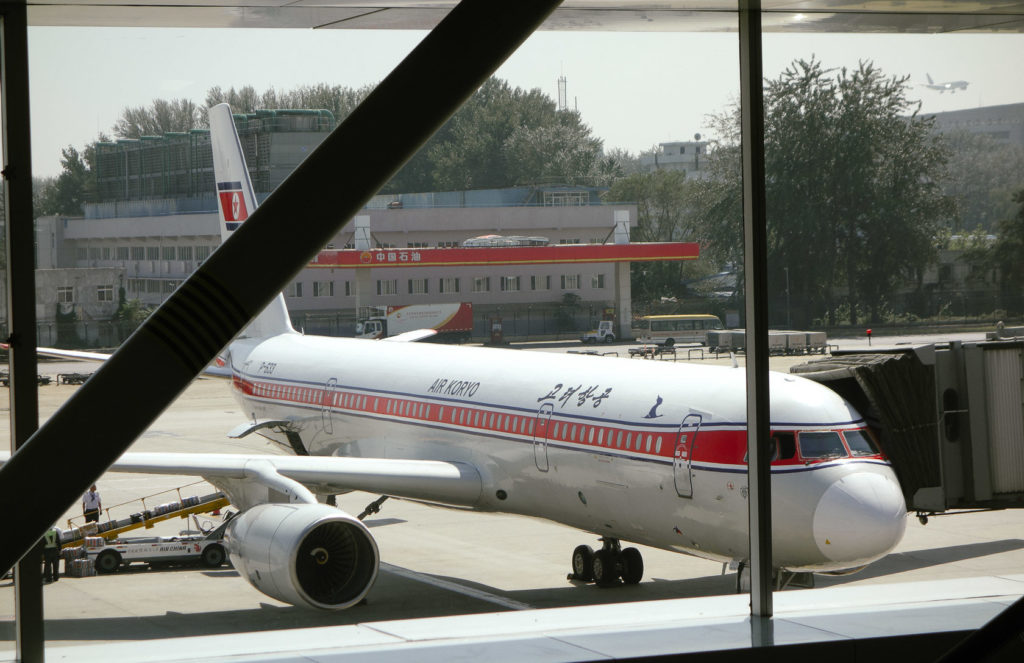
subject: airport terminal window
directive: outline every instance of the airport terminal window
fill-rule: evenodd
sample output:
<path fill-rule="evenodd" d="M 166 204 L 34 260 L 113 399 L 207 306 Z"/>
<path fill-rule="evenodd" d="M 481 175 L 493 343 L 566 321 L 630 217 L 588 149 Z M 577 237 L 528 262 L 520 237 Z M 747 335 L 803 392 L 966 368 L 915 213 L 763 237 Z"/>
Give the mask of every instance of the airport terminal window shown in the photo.
<path fill-rule="evenodd" d="M 377 280 L 376 286 L 378 295 L 385 296 L 398 295 L 398 279 L 391 279 L 389 280 Z"/>
<path fill-rule="evenodd" d="M 509 291 L 519 291 L 520 287 L 520 277 L 518 276 L 507 277 L 503 276 L 501 279 L 500 287 L 502 292 Z"/>
<path fill-rule="evenodd" d="M 591 287 L 595 289 L 603 289 L 605 286 L 605 276 L 602 272 L 602 274 L 596 274 L 592 276 Z"/>
<path fill-rule="evenodd" d="M 89 247 L 88 252 L 89 250 L 89 260 L 93 261 L 97 261 L 101 259 L 101 251 L 100 247 Z"/>
<path fill-rule="evenodd" d="M 193 246 L 179 246 L 178 249 L 178 260 L 192 260 L 193 256 Z"/>
<path fill-rule="evenodd" d="M 329 297 L 334 295 L 334 281 L 313 281 L 313 291 L 312 293 L 313 297 Z"/>
<path fill-rule="evenodd" d="M 97 301 L 102 302 L 110 302 L 114 301 L 114 290 L 113 285 L 101 285 L 96 288 Z"/>
<path fill-rule="evenodd" d="M 57 286 L 57 303 L 74 303 L 74 288 L 70 286 Z"/>
<path fill-rule="evenodd" d="M 117 260 L 129 260 L 129 247 L 125 246 L 118 246 L 116 249 Z"/>
<path fill-rule="evenodd" d="M 287 297 L 295 298 L 298 297 L 302 297 L 302 282 L 292 282 L 287 288 L 286 293 Z"/>
<path fill-rule="evenodd" d="M 622 80 L 612 80 L 614 76 L 618 75 L 618 69 L 633 70 L 633 76 L 637 78 L 638 67 L 644 67 L 643 63 L 638 62 L 635 68 L 626 56 L 632 54 L 624 53 L 622 63 L 616 61 L 613 66 L 606 68 L 605 76 L 609 78 L 605 86 L 614 89 L 617 96 L 621 99 L 628 99 L 632 102 L 633 96 L 638 97 L 636 107 L 650 108 L 663 107 L 672 107 L 679 116 L 676 130 L 690 137 L 695 131 L 700 130 L 702 134 L 706 131 L 713 135 L 713 140 L 722 142 L 711 142 L 707 150 L 698 149 L 695 145 L 693 149 L 677 149 L 673 152 L 685 152 L 687 156 L 693 156 L 695 152 L 701 153 L 701 165 L 707 160 L 713 159 L 718 146 L 726 143 L 725 132 L 719 129 L 703 126 L 696 123 L 701 120 L 688 120 L 684 114 L 688 111 L 690 106 L 700 108 L 701 113 L 713 113 L 726 107 L 728 99 L 713 98 L 710 93 L 712 84 L 704 79 L 693 84 L 701 87 L 700 94 L 694 94 L 694 86 L 689 85 L 685 86 L 689 94 L 681 105 L 677 100 L 657 96 L 671 91 L 666 88 L 679 88 L 684 86 L 665 85 L 660 90 L 655 87 L 645 89 L 625 90 Z M 787 261 L 785 257 L 781 257 L 771 262 L 769 277 L 769 286 L 773 299 L 770 303 L 772 320 L 782 328 L 782 324 L 788 324 L 790 311 L 784 310 L 788 303 L 786 295 L 793 295 L 792 308 L 793 328 L 802 329 L 796 321 L 802 317 L 804 313 L 808 312 L 804 302 L 798 293 L 807 293 L 806 289 L 802 287 L 808 284 L 796 280 L 798 270 L 807 271 L 811 269 L 811 265 Z M 801 445 L 803 453 L 802 458 L 813 458 L 817 454 L 828 454 L 830 448 L 832 452 L 842 452 L 844 438 L 848 449 L 853 455 L 866 455 L 869 451 L 874 449 L 870 435 L 866 432 L 843 431 L 837 435 L 834 431 L 812 431 L 801 434 Z M 764 76 L 766 80 L 774 80 L 780 71 L 792 61 L 793 54 L 809 58 L 811 50 L 796 43 L 813 38 L 817 38 L 824 42 L 822 35 L 802 34 L 796 39 L 785 33 L 776 33 L 766 37 L 770 43 L 767 47 L 769 51 Z M 559 287 L 560 283 L 563 290 L 574 291 L 582 295 L 592 295 L 594 299 L 599 299 L 597 291 L 592 291 L 593 288 L 608 288 L 617 286 L 615 281 L 609 282 L 606 278 L 602 284 L 598 275 L 593 275 L 592 269 L 587 268 L 590 288 L 581 285 L 580 275 L 570 276 L 571 275 L 560 276 L 560 280 L 552 284 L 550 276 L 531 276 L 529 286 L 531 291 L 542 291 L 534 294 L 538 296 L 538 301 L 556 302 L 564 292 L 548 294 L 544 292 Z M 834 52 L 830 56 L 823 56 L 823 61 L 826 67 L 842 67 L 849 66 L 856 67 L 858 58 L 875 59 L 882 67 L 885 74 L 901 74 L 905 71 L 910 74 L 912 67 L 897 68 L 900 63 L 900 58 L 885 60 L 885 54 L 873 51 L 872 40 L 877 38 L 873 35 L 863 37 L 862 41 L 857 42 L 862 45 L 849 48 L 851 54 L 849 58 L 843 59 Z M 720 52 L 711 47 L 704 50 L 700 65 L 701 69 L 720 67 L 714 71 L 719 79 L 735 75 L 735 35 L 710 35 L 700 34 L 701 43 L 709 43 L 715 39 L 720 38 L 720 43 L 725 45 Z M 522 320 L 525 316 L 520 313 L 519 320 L 515 320 L 508 308 L 504 312 L 504 324 L 507 337 L 522 337 L 524 328 L 528 331 L 528 335 L 538 335 L 554 333 L 556 322 L 549 311 L 535 305 L 532 314 L 532 320 Z M 739 309 L 739 320 L 729 323 L 728 327 L 738 327 L 745 323 L 743 319 L 742 294 L 738 295 L 730 290 L 735 286 L 731 284 L 722 289 L 730 292 L 717 292 L 718 286 L 713 289 L 717 290 L 713 296 L 706 293 L 695 294 L 691 292 L 687 293 L 685 304 L 694 306 L 701 302 L 714 303 L 714 308 L 702 307 L 697 312 L 712 312 L 719 313 L 725 319 L 724 310 Z M 945 278 L 944 283 L 927 284 L 926 287 L 936 287 L 937 291 L 934 295 L 936 300 L 948 304 L 951 318 L 968 315 L 964 308 L 970 308 L 972 298 L 968 290 L 958 291 L 951 288 L 952 281 L 958 277 L 954 270 L 946 269 L 942 274 Z M 658 411 L 658 416 L 664 414 L 662 419 L 649 421 L 650 426 L 637 427 L 644 430 L 644 434 L 629 432 L 624 434 L 621 430 L 616 436 L 615 446 L 618 447 L 624 437 L 628 452 L 622 456 L 640 456 L 643 444 L 643 437 L 647 435 L 647 430 L 657 430 L 659 425 L 671 424 L 668 419 L 678 410 L 668 411 L 669 404 L 678 405 L 671 402 L 669 394 L 661 394 L 666 397 L 665 406 Z M 676 280 L 674 286 L 680 289 L 679 281 L 685 281 L 689 284 L 692 278 L 704 276 L 704 269 L 708 267 L 707 274 L 730 262 L 730 257 L 712 256 L 712 247 L 705 245 L 701 246 L 701 256 L 699 260 L 682 264 L 683 270 L 670 270 L 677 271 L 676 276 L 682 276 L 681 272 L 688 272 L 684 277 Z M 914 86 L 914 93 L 925 100 L 924 112 L 934 111 L 938 108 L 934 103 L 950 104 L 947 108 L 956 108 L 953 99 L 957 104 L 967 102 L 973 106 L 973 89 L 969 94 L 958 91 L 955 97 L 949 94 L 941 95 L 936 92 L 929 92 L 916 85 L 924 72 L 914 71 L 908 85 Z M 147 266 L 137 265 L 140 275 L 150 278 L 126 279 L 129 292 L 139 293 L 144 291 L 148 286 L 150 293 L 159 291 L 160 287 L 163 282 L 152 277 L 161 276 L 168 278 L 175 276 L 176 272 L 165 273 L 161 265 L 154 266 L 152 272 Z M 659 140 L 674 140 L 675 136 L 651 137 L 643 145 L 635 142 L 631 144 L 609 135 L 605 135 L 602 125 L 593 123 L 595 137 L 603 138 L 605 150 L 612 150 L 622 147 L 631 151 L 634 156 L 642 151 L 646 151 L 651 144 L 655 144 Z M 568 236 L 576 234 L 586 238 L 599 239 L 603 237 L 598 231 L 587 228 L 575 228 L 569 223 L 555 228 L 543 229 L 542 233 L 553 237 L 556 243 L 565 244 L 580 243 L 579 239 L 557 239 L 557 235 L 562 234 Z M 781 433 L 773 435 L 778 444 L 776 453 L 780 460 L 784 460 L 788 457 L 795 457 L 797 453 L 796 435 L 792 433 Z M 641 277 L 641 272 L 652 273 L 644 264 L 635 264 L 632 276 L 632 285 L 635 296 L 633 312 L 637 312 L 641 310 L 637 305 L 639 298 L 639 291 L 653 283 L 649 276 Z M 440 282 L 435 283 L 435 293 L 459 293 L 459 278 L 440 278 L 444 273 L 444 269 L 439 269 L 430 278 L 438 278 Z M 854 322 L 849 319 L 841 320 L 836 324 L 851 325 L 855 324 L 860 326 L 850 327 L 861 331 L 870 324 L 870 311 L 860 310 L 855 306 L 849 306 L 844 315 L 856 314 L 860 316 Z M 484 316 L 485 311 L 489 313 L 499 295 L 486 294 L 481 297 L 473 297 L 474 306 L 477 310 L 474 321 L 480 323 Z M 488 277 L 481 277 L 473 279 L 471 269 L 462 269 L 458 273 L 470 274 L 466 277 L 471 279 L 471 288 L 474 293 L 490 293 L 490 285 Z M 160 246 L 150 247 L 133 247 L 131 251 L 131 258 L 140 261 L 145 257 L 147 251 L 152 251 L 148 255 L 148 259 L 155 261 L 160 259 Z M 602 104 L 600 100 L 581 95 L 579 99 L 581 103 L 580 113 L 585 122 L 590 122 L 592 109 Z M 633 125 L 646 123 L 646 118 L 638 115 L 632 115 L 631 107 L 633 103 L 622 105 L 621 113 L 623 117 L 621 123 L 625 125 Z M 700 224 L 695 224 L 695 227 L 685 227 L 688 222 L 684 219 L 677 227 L 673 228 L 677 233 L 681 230 L 692 233 L 698 240 L 704 231 L 700 226 L 706 222 L 705 216 L 698 214 L 691 214 L 695 218 L 700 219 Z M 266 48 L 258 51 L 254 49 L 250 52 L 257 52 L 266 53 L 266 58 L 259 58 L 264 61 L 264 66 L 274 59 L 273 47 L 277 32 L 287 33 L 287 30 L 273 31 L 274 35 L 264 38 Z M 846 283 L 848 277 L 844 275 L 836 285 L 841 289 L 836 299 L 844 301 L 848 294 L 853 297 L 853 288 L 856 284 L 856 280 L 852 278 L 850 284 Z M 641 231 L 646 230 L 650 227 L 642 224 L 637 226 L 637 219 L 632 218 L 630 224 L 633 235 L 632 240 L 636 242 L 645 241 Z M 391 286 L 392 281 L 377 282 L 377 293 L 384 295 L 397 295 L 397 286 Z M 697 167 L 687 175 L 685 181 L 688 187 L 697 184 L 699 179 L 695 174 L 707 175 L 703 167 Z M 75 255 L 83 268 L 90 256 L 88 247 L 83 246 L 76 249 Z M 922 43 L 914 40 L 921 35 L 906 35 L 906 46 L 902 49 L 904 53 L 918 51 L 911 45 Z M 288 289 L 288 296 L 292 298 L 302 296 L 302 283 L 294 283 Z M 775 205 L 783 209 L 795 207 L 794 201 L 769 200 L 769 206 Z M 568 433 L 569 424 L 560 425 L 555 421 L 553 437 Z M 549 271 L 557 277 L 565 270 L 552 267 L 541 267 L 536 271 Z M 860 200 L 857 191 L 846 191 L 843 186 L 838 186 L 836 191 L 849 194 L 852 199 Z M 91 135 L 82 135 L 76 139 L 76 146 L 80 146 L 95 137 Z M 578 81 L 581 76 L 573 71 L 571 67 L 567 71 L 569 78 L 570 85 L 574 84 L 574 76 Z M 662 35 L 653 33 L 643 35 L 642 39 L 648 39 L 652 42 L 662 38 Z M 621 36 L 632 39 L 636 35 L 597 35 L 601 38 L 615 39 Z M 683 76 L 676 76 L 679 72 L 673 71 L 662 75 L 671 76 L 673 80 L 688 80 Z M 194 250 L 195 259 L 202 260 L 207 256 L 200 253 L 200 247 L 196 246 Z M 457 246 L 458 242 L 451 241 L 436 242 L 438 246 Z M 585 318 L 587 306 L 597 306 L 588 301 L 584 301 L 581 317 Z M 111 122 L 101 119 L 95 123 L 106 129 Z M 947 35 L 927 35 L 937 41 L 947 39 Z M 501 268 L 491 271 L 486 268 L 484 270 L 500 278 Z M 654 402 L 639 404 L 643 406 L 641 414 L 646 412 Z M 534 421 L 541 420 L 530 417 L 524 420 L 524 429 L 527 420 L 532 429 Z M 237 84 L 235 80 L 228 79 L 221 82 L 225 87 L 232 84 Z M 789 240 L 791 247 L 793 238 L 779 237 L 780 245 Z M 663 64 L 667 68 L 673 67 L 673 63 L 667 60 L 663 63 L 656 63 L 659 65 Z M 605 437 L 611 444 L 611 436 L 603 436 L 603 430 L 598 438 L 601 442 Z M 407 216 L 414 215 L 416 211 L 409 209 L 401 214 Z M 851 20 L 840 16 L 834 20 L 838 23 Z M 847 578 L 840 579 L 829 579 L 829 582 L 848 582 Z M 684 592 L 690 589 L 683 580 L 680 587 Z M 320 413 L 313 409 L 309 414 L 319 419 Z M 150 77 L 159 80 L 160 72 L 154 72 Z M 311 61 L 316 59 L 316 53 L 311 53 L 307 56 Z M 580 209 L 568 208 L 567 212 L 580 213 Z M 888 298 L 889 293 L 881 292 L 878 298 Z M 459 417 L 464 419 L 466 415 L 466 410 L 460 410 Z M 93 222 L 90 218 L 79 224 L 83 226 Z M 602 276 L 616 273 L 607 268 Z M 151 295 L 149 301 L 153 302 L 160 301 L 157 297 Z M 826 440 L 816 440 L 815 435 L 823 435 Z M 552 591 L 553 595 L 557 593 L 564 593 L 563 588 L 558 587 L 557 592 Z M 74 227 L 78 220 L 72 219 L 69 227 Z M 667 437 L 663 439 L 671 446 L 673 440 Z M 847 40 L 850 35 L 842 35 L 842 38 L 835 41 Z M 457 296 L 445 298 L 457 300 L 466 298 Z M 396 561 L 385 555 L 384 561 L 391 562 Z M 34 86 L 34 90 L 43 90 L 43 85 Z M 793 279 L 793 288 L 789 288 L 788 279 Z M 348 281 L 346 283 L 345 295 L 349 295 Z M 501 290 L 508 290 L 504 281 L 501 285 Z M 407 303 L 396 298 L 394 303 L 401 304 Z M 810 311 L 810 316 L 819 315 L 818 311 Z M 1006 87 L 1016 87 L 1019 93 L 1020 85 L 1007 85 Z M 666 489 L 670 494 L 672 490 L 671 485 L 666 485 Z M 738 219 L 738 205 L 733 216 Z M 334 421 L 336 430 L 340 429 L 338 421 Z M 859 576 L 849 576 L 855 583 Z M 610 178 L 608 184 L 614 186 L 614 179 Z M 153 238 L 161 245 L 165 240 Z M 300 304 L 301 302 L 290 300 L 289 304 Z M 893 307 L 894 315 L 898 315 L 898 308 Z M 576 426 L 572 426 L 573 437 L 575 437 Z M 202 92 L 197 97 L 202 105 Z M 530 442 L 530 437 L 524 437 L 523 442 Z M 525 289 L 527 284 L 521 281 L 520 286 Z M 666 302 L 660 303 L 667 308 L 671 306 Z M 580 34 L 572 34 L 569 36 L 575 39 Z M 88 291 L 83 291 L 83 297 L 88 297 Z M 734 495 L 739 496 L 739 484 Z M 634 436 L 637 441 L 637 446 L 633 447 Z M 584 199 L 580 196 L 579 202 L 584 205 Z M 783 271 L 784 266 L 788 267 L 787 271 L 784 276 Z M 559 450 L 554 457 L 558 457 L 563 451 Z M 573 336 L 563 335 L 563 338 L 576 338 Z M 696 267 L 693 273 L 689 273 L 691 267 Z M 533 451 L 528 449 L 527 454 L 532 456 Z M 117 281 L 116 277 L 112 279 L 101 279 L 105 281 L 110 280 Z M 650 98 L 640 98 L 649 93 Z M 424 568 L 429 573 L 435 569 Z M 965 217 L 965 223 L 970 223 L 969 218 Z M 265 195 L 266 191 L 260 191 L 259 195 Z M 658 238 L 654 241 L 664 241 L 664 238 Z M 690 237 L 686 236 L 683 241 L 689 241 Z M 704 37 L 708 37 L 708 42 L 703 42 Z M 658 437 L 658 443 L 663 442 L 662 438 Z M 633 166 L 632 161 L 624 165 Z M 876 331 L 882 325 L 876 324 Z M 773 58 L 772 47 L 776 51 Z M 345 85 L 348 81 L 338 81 Z M 943 284 L 951 286 L 943 289 Z M 994 303 L 988 308 L 996 308 Z M 578 325 L 576 329 L 586 328 Z M 319 332 L 310 332 L 307 328 L 307 333 L 321 333 Z M 894 39 L 895 43 L 899 43 L 899 39 Z M 550 94 L 552 90 L 543 90 Z M 674 238 L 678 239 L 680 235 L 676 234 Z M 691 284 L 687 286 L 688 290 L 692 288 Z M 68 300 L 74 300 L 71 294 Z M 653 63 L 646 63 L 649 68 Z M 966 38 L 975 38 L 975 36 L 967 36 Z M 1006 36 L 1012 40 L 1016 37 Z M 197 238 L 191 241 L 202 241 Z M 973 223 L 965 227 L 973 227 Z M 447 287 L 449 283 L 455 287 Z M 987 88 L 986 96 L 990 95 Z M 930 526 L 934 529 L 935 522 Z M 686 59 L 681 54 L 680 59 Z M 109 223 L 103 220 L 99 223 Z M 455 231 L 450 235 L 455 237 Z M 713 247 L 718 250 L 723 247 Z M 93 287 L 97 281 L 92 281 Z M 518 80 L 512 85 L 519 84 Z M 570 96 L 569 104 L 573 101 Z M 544 314 L 549 317 L 543 319 Z M 818 457 L 831 457 L 826 455 Z M 933 70 L 932 75 L 937 75 Z M 617 310 L 618 314 L 624 313 Z M 897 322 L 894 318 L 893 325 Z M 850 15 L 857 17 L 855 13 Z M 247 31 L 235 31 L 243 33 Z M 588 300 L 592 297 L 584 297 Z M 688 40 L 691 35 L 687 34 Z M 704 152 L 708 153 L 705 158 Z M 471 411 L 470 417 L 474 416 Z M 680 265 L 677 263 L 672 267 Z M 775 362 L 777 358 L 771 360 Z M 383 515 L 388 515 L 386 511 Z M 821 53 L 820 49 L 816 52 Z"/>

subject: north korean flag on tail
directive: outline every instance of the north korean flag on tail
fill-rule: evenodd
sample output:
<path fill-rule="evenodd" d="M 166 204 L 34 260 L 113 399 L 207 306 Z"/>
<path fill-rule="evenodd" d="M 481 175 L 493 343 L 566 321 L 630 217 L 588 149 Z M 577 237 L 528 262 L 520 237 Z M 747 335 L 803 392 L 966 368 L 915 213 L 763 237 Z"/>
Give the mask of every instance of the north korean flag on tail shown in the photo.
<path fill-rule="evenodd" d="M 233 231 L 249 216 L 240 182 L 221 182 L 217 184 L 221 211 L 228 230 Z"/>

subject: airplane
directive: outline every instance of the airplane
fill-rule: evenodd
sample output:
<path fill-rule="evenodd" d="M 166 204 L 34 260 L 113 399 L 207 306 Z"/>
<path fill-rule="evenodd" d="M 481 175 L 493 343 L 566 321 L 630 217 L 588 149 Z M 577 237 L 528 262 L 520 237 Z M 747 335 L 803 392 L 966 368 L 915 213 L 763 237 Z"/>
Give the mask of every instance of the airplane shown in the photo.
<path fill-rule="evenodd" d="M 926 73 L 928 84 L 923 84 L 926 88 L 939 91 L 942 93 L 948 90 L 954 95 L 956 90 L 966 90 L 970 82 L 963 80 L 935 83 L 929 74 Z"/>
<path fill-rule="evenodd" d="M 432 331 L 411 332 L 379 341 L 302 335 L 291 324 L 281 295 L 220 355 L 211 373 L 229 377 L 233 393 L 247 418 L 229 436 L 262 435 L 293 455 L 125 453 L 110 471 L 201 476 L 225 492 L 239 511 L 224 533 L 231 564 L 257 589 L 283 602 L 319 609 L 344 609 L 361 601 L 372 588 L 381 561 L 377 545 L 361 519 L 333 507 L 333 495 L 356 490 L 438 504 L 537 517 L 567 525 L 599 537 L 602 546 L 577 545 L 569 558 L 573 578 L 606 586 L 639 583 L 644 575 L 642 554 L 628 542 L 744 565 L 748 556 L 745 373 L 736 368 L 486 348 L 414 343 Z M 829 388 L 801 377 L 771 373 L 773 566 L 779 571 L 839 574 L 855 571 L 889 553 L 901 540 L 906 526 L 905 500 L 890 463 L 878 449 L 863 417 Z M 230 109 L 224 103 L 209 110 L 222 235 L 226 236 L 257 207 Z M 40 354 L 97 359 L 99 354 L 40 348 Z"/>

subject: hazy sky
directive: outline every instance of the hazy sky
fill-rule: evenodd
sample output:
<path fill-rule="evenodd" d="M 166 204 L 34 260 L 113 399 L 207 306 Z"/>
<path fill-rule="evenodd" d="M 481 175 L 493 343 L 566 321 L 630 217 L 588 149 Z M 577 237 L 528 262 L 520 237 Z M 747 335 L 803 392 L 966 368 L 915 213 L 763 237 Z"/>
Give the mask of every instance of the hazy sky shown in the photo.
<path fill-rule="evenodd" d="M 60 173 L 60 149 L 70 144 L 80 149 L 101 131 L 109 133 L 124 107 L 150 104 L 153 99 L 187 97 L 202 105 L 208 88 L 253 85 L 259 92 L 271 87 L 283 91 L 304 83 L 356 86 L 379 81 L 424 36 L 419 32 L 167 29 L 30 28 L 33 170 L 36 175 L 51 176 Z M 559 75 L 567 77 L 569 104 L 578 106 L 584 120 L 607 145 L 637 152 L 659 142 L 690 139 L 697 132 L 707 135 L 706 114 L 718 112 L 738 98 L 736 33 L 630 33 L 538 32 L 497 73 L 515 86 L 540 88 L 555 100 Z M 833 35 L 769 34 L 765 40 L 765 77 L 774 78 L 794 59 L 816 55 L 827 67 L 855 66 L 860 59 L 871 59 L 888 74 L 909 74 L 913 83 L 924 83 L 927 72 L 937 81 L 968 79 L 969 90 L 950 95 L 915 86 L 912 95 L 924 102 L 923 110 L 932 112 L 1024 101 L 1024 70 L 1017 65 L 1024 54 L 1024 35 Z"/>

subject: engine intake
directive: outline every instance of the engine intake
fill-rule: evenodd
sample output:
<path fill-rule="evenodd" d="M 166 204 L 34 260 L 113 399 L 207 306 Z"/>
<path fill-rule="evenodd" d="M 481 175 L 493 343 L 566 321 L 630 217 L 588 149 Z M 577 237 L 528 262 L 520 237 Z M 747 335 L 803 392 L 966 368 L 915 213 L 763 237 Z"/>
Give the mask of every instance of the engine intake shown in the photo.
<path fill-rule="evenodd" d="M 263 504 L 247 510 L 235 517 L 225 533 L 225 542 L 233 565 L 253 586 L 269 596 L 294 605 L 336 610 L 344 609 L 360 601 L 368 592 L 376 578 L 379 566 L 379 553 L 372 535 L 358 519 L 333 507 L 316 504 Z"/>

